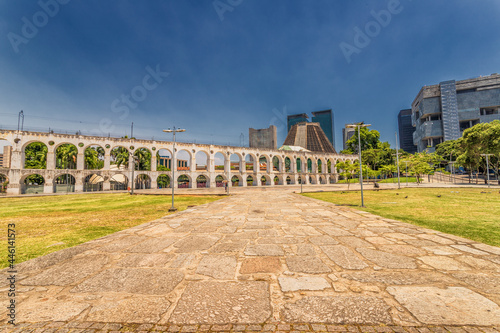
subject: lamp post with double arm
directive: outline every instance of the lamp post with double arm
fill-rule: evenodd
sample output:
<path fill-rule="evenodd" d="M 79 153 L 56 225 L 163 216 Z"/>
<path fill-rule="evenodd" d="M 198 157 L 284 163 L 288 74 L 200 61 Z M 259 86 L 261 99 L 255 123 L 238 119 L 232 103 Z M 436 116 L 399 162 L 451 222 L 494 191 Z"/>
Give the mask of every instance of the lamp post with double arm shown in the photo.
<path fill-rule="evenodd" d="M 172 212 L 177 210 L 174 206 L 174 200 L 175 170 L 176 169 L 175 154 L 176 133 L 179 132 L 185 132 L 185 129 L 177 129 L 174 125 L 173 129 L 162 130 L 167 133 L 173 133 L 173 142 L 172 159 L 171 163 L 172 171 L 171 188 L 172 186 L 172 205 L 170 209 L 169 208 L 169 212 Z"/>
<path fill-rule="evenodd" d="M 361 198 L 361 207 L 366 207 L 364 206 L 363 187 L 363 180 L 362 165 L 361 150 L 360 129 L 363 127 L 368 127 L 372 125 L 368 124 L 363 124 L 363 122 L 359 123 L 346 125 L 347 128 L 357 128 L 358 134 L 358 153 L 359 157 L 360 175 Z"/>

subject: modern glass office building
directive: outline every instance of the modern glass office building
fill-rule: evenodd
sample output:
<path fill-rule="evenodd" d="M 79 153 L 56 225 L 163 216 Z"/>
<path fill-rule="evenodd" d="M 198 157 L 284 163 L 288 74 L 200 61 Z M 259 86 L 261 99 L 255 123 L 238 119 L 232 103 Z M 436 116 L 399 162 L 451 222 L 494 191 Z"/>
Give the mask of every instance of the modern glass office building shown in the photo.
<path fill-rule="evenodd" d="M 412 125 L 412 121 L 411 119 L 412 113 L 412 109 L 406 109 L 400 111 L 398 115 L 398 121 L 399 143 L 399 147 L 405 151 L 412 154 L 417 152 L 417 148 L 413 142 L 413 135 L 414 129 Z"/>
<path fill-rule="evenodd" d="M 335 148 L 335 142 L 334 119 L 334 114 L 331 109 L 327 110 L 312 112 L 312 122 L 317 122 L 332 145 Z M 287 118 L 288 131 L 289 133 L 293 125 L 304 122 L 309 122 L 309 116 L 305 113 L 300 114 L 290 115 Z"/>

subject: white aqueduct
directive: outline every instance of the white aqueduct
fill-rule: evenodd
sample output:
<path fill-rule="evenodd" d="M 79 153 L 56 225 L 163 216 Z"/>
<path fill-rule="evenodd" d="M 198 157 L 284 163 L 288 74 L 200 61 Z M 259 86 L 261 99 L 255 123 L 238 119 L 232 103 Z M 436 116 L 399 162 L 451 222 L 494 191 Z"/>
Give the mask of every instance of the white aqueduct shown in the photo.
<path fill-rule="evenodd" d="M 126 185 L 121 190 L 131 186 L 128 180 L 132 178 L 133 159 L 129 158 L 128 166 L 120 168 L 113 166 L 111 152 L 115 147 L 125 147 L 131 155 L 140 148 L 147 148 L 151 154 L 151 170 L 134 170 L 134 183 L 137 188 L 157 188 L 159 177 L 168 178 L 171 185 L 179 187 L 179 178 L 183 178 L 183 186 L 193 188 L 197 187 L 198 179 L 203 179 L 204 186 L 209 187 L 221 186 L 222 182 L 230 179 L 229 186 L 265 186 L 303 184 L 329 184 L 336 183 L 338 179 L 335 165 L 338 161 L 355 160 L 357 156 L 314 152 L 301 152 L 269 149 L 199 144 L 176 142 L 176 160 L 178 152 L 185 151 L 189 157 L 188 168 L 178 168 L 175 173 L 176 180 L 171 183 L 172 171 L 157 171 L 157 159 L 156 154 L 161 148 L 172 154 L 173 142 L 163 141 L 76 135 L 8 130 L 0 130 L 0 140 L 6 140 L 12 144 L 12 151 L 10 169 L 0 169 L 0 174 L 8 180 L 7 195 L 23 194 L 30 185 L 25 180 L 31 175 L 38 175 L 44 178 L 43 184 L 38 184 L 39 193 L 53 193 L 57 191 L 57 180 L 62 176 L 73 177 L 73 185 L 71 191 L 78 192 L 89 191 L 88 187 L 84 186 L 91 178 L 93 183 L 100 182 L 97 189 L 106 191 L 117 188 L 111 185 L 117 179 L 125 180 Z M 44 143 L 47 148 L 46 169 L 25 169 L 25 147 L 34 142 Z M 73 144 L 78 150 L 75 169 L 56 169 L 56 149 L 62 144 Z M 100 169 L 86 169 L 84 161 L 85 148 L 99 146 L 104 150 L 104 166 Z M 201 167 L 197 167 L 196 158 L 202 152 L 206 157 L 206 163 Z M 223 161 L 223 169 L 215 165 L 216 157 Z M 239 164 L 229 158 L 234 155 L 238 156 Z M 247 168 L 248 156 L 253 165 Z M 265 167 L 261 167 L 264 160 Z"/>

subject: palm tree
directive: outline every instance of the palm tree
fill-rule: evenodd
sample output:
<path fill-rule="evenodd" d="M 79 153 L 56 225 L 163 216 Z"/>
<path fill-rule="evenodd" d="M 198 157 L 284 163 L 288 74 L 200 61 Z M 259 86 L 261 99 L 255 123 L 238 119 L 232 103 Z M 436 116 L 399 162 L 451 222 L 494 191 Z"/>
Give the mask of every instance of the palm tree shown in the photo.
<path fill-rule="evenodd" d="M 137 158 L 137 161 L 135 166 L 135 170 L 150 170 L 151 168 L 151 153 L 148 149 L 144 148 L 138 148 L 134 154 Z"/>
<path fill-rule="evenodd" d="M 46 169 L 46 164 L 47 154 L 48 150 L 46 145 L 40 142 L 34 142 L 26 146 L 25 151 L 25 169 Z"/>
<path fill-rule="evenodd" d="M 115 147 L 111 152 L 112 162 L 110 163 L 115 164 L 116 164 L 119 169 L 121 165 L 123 165 L 122 164 L 126 166 L 128 165 L 129 157 L 129 153 L 127 149 L 123 147 Z"/>
<path fill-rule="evenodd" d="M 69 144 L 61 144 L 56 150 L 57 165 L 56 166 L 57 169 L 76 169 L 76 160 L 78 153 L 76 146 Z"/>
<path fill-rule="evenodd" d="M 98 146 L 96 147 L 88 147 L 85 151 L 85 168 L 88 169 L 101 169 L 104 165 L 104 160 L 103 162 L 104 154 L 104 150 L 102 147 Z"/>

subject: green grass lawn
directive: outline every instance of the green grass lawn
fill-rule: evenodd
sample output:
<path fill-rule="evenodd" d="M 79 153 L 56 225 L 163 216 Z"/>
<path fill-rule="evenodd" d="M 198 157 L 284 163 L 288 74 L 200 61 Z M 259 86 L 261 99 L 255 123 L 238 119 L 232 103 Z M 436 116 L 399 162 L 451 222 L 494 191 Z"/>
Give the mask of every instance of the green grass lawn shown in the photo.
<path fill-rule="evenodd" d="M 397 183 L 399 179 L 395 178 L 389 178 L 387 179 L 383 179 L 377 180 L 377 182 L 382 183 Z M 343 184 L 351 183 L 351 184 L 355 183 L 355 184 L 359 183 L 359 178 L 354 178 L 349 180 L 343 179 L 344 180 L 339 180 L 338 183 L 345 183 Z M 412 183 L 416 182 L 416 177 L 408 177 L 408 182 L 412 182 Z M 406 183 L 406 179 L 405 177 L 401 177 L 400 180 L 401 183 Z M 373 180 L 370 180 L 370 183 L 373 183 Z M 366 178 L 365 180 L 365 184 L 367 182 Z"/>
<path fill-rule="evenodd" d="M 362 210 L 385 217 L 460 236 L 495 246 L 500 246 L 500 194 L 498 189 L 443 188 L 409 188 L 397 190 L 364 191 L 364 198 L 365 206 Z M 334 192 L 306 193 L 302 195 L 341 205 L 354 206 L 360 207 L 360 191 Z"/>
<path fill-rule="evenodd" d="M 4 231 L 0 236 L 0 261 L 0 268 L 7 267 L 7 224 L 16 223 L 16 259 L 17 263 L 91 240 L 168 215 L 168 210 L 171 206 L 171 196 L 139 195 L 124 194 L 89 194 L 15 198 L 0 198 L 0 217 Z M 191 205 L 198 205 L 218 200 L 220 196 L 198 196 L 178 195 L 175 199 L 175 206 L 180 210 L 184 210 Z"/>

